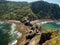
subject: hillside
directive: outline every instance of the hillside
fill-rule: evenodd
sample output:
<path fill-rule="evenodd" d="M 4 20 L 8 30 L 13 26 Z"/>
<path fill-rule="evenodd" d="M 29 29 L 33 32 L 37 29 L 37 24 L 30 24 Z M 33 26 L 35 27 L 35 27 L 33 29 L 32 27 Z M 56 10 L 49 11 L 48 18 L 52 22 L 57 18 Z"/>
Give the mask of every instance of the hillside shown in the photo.
<path fill-rule="evenodd" d="M 55 4 L 42 1 L 30 2 L 32 3 L 24 2 L 16 2 L 4 1 L 0 1 L 0 19 L 8 19 L 13 20 L 11 19 L 16 20 L 25 21 L 26 20 L 30 20 L 43 19 L 59 19 L 60 17 L 60 8 L 58 4 Z"/>

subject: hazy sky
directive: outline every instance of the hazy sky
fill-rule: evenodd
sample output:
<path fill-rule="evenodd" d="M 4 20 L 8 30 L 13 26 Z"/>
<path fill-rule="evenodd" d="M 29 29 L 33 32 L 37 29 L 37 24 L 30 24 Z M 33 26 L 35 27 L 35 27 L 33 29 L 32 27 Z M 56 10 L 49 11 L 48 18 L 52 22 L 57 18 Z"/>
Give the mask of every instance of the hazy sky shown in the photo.
<path fill-rule="evenodd" d="M 60 5 L 60 0 L 43 0 L 51 3 L 56 3 Z M 38 1 L 36 0 L 9 0 L 12 1 L 27 1 L 27 2 Z"/>

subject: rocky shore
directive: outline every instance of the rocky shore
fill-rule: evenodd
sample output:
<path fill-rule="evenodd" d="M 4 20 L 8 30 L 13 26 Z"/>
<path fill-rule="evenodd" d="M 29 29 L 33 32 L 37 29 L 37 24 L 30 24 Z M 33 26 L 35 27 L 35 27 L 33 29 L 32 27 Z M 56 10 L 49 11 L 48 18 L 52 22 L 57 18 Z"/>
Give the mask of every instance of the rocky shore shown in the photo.
<path fill-rule="evenodd" d="M 57 31 L 51 31 L 50 29 L 49 31 L 43 31 L 42 28 L 39 26 L 38 25 L 34 25 L 32 24 L 32 26 L 28 24 L 27 26 L 26 24 L 22 23 L 20 21 L 16 21 L 16 20 L 8 20 L 8 21 L 7 20 L 6 21 L 3 21 L 3 22 L 13 23 L 16 24 L 16 29 L 18 32 L 21 32 L 23 34 L 17 40 L 18 40 L 17 43 L 15 45 L 53 45 L 52 41 L 53 41 L 53 39 L 59 39 L 59 41 L 58 42 L 60 42 L 59 36 L 60 34 L 58 34 L 60 31 L 58 30 Z M 57 35 L 57 38 L 56 38 Z M 19 35 L 19 33 L 18 34 Z M 55 41 L 57 41 L 55 40 Z M 2 22 L 2 21 L 1 21 Z M 38 21 L 37 22 L 38 22 Z M 31 23 L 30 23 L 31 24 Z M 35 24 L 35 23 L 34 24 Z M 58 33 L 57 32 L 58 32 Z M 59 44 L 60 44 L 60 43 Z"/>

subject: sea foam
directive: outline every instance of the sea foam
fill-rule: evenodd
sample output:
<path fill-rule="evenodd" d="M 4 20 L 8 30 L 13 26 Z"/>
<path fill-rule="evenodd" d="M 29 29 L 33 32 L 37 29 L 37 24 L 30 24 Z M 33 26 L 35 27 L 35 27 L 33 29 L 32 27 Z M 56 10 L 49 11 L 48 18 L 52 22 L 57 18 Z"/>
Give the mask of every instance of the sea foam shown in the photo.
<path fill-rule="evenodd" d="M 18 38 L 22 36 L 22 33 L 21 33 L 16 30 L 16 26 L 13 22 L 12 24 L 10 34 L 12 36 L 17 35 L 15 37 L 17 38 L 13 40 L 11 41 L 13 42 L 9 42 L 8 45 L 16 45 L 17 41 L 18 43 L 17 39 Z"/>

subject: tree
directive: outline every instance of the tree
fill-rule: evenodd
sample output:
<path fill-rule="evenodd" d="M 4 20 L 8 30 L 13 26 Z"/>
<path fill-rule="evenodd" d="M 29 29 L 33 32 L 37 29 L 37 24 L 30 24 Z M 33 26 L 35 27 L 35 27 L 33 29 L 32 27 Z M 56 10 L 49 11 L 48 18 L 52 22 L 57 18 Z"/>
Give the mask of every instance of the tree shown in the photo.
<path fill-rule="evenodd" d="M 33 13 L 34 12 L 36 15 L 37 13 L 38 18 L 46 18 L 49 19 L 47 18 L 54 19 L 59 19 L 60 17 L 60 12 L 59 14 L 60 10 L 60 9 L 59 5 L 51 3 L 50 3 L 43 1 L 37 1 L 32 3 L 31 2 L 31 7 L 30 7 Z M 49 14 L 49 12 L 50 12 L 50 13 Z"/>

